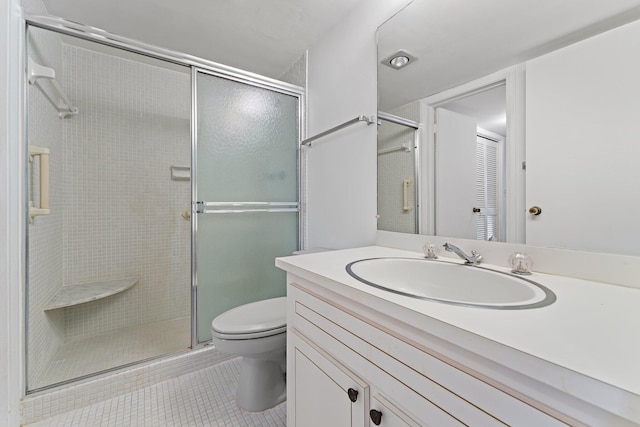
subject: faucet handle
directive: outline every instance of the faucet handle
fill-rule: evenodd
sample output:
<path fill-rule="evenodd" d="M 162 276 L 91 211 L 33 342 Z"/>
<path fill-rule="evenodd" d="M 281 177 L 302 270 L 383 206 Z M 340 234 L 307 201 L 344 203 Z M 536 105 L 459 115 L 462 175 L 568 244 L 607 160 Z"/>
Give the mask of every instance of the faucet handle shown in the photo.
<path fill-rule="evenodd" d="M 483 258 L 479 253 L 473 250 L 472 249 L 471 254 L 474 264 L 479 264 L 480 262 Z"/>
<path fill-rule="evenodd" d="M 438 249 L 437 245 L 427 242 L 423 247 L 424 255 L 425 253 L 425 258 L 430 259 L 437 259 L 438 257 Z"/>
<path fill-rule="evenodd" d="M 530 275 L 533 265 L 533 261 L 531 257 L 525 253 L 516 252 L 511 255 L 508 260 L 512 268 L 511 272 L 515 274 L 524 275 Z"/>

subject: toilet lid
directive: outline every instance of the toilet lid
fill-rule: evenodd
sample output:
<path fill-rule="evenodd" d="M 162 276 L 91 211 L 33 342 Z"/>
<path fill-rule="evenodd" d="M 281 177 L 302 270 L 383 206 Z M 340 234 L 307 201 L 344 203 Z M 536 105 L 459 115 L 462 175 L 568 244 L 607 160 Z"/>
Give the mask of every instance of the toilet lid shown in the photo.
<path fill-rule="evenodd" d="M 275 298 L 259 301 L 243 305 L 229 310 L 217 316 L 212 322 L 211 327 L 213 332 L 226 335 L 243 335 L 243 339 L 246 335 L 254 335 L 260 333 L 272 331 L 277 333 L 277 330 L 286 328 L 286 297 Z"/>

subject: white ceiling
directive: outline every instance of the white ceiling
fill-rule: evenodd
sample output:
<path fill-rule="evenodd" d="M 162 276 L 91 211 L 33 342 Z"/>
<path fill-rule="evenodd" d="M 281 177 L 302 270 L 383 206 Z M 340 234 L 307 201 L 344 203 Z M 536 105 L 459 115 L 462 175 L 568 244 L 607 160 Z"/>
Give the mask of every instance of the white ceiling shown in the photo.
<path fill-rule="evenodd" d="M 142 0 L 43 0 L 49 13 L 72 21 L 99 28 L 118 35 L 192 55 L 273 78 L 278 78 L 310 47 L 362 0 Z"/>
<path fill-rule="evenodd" d="M 504 137 L 506 136 L 506 87 L 502 85 L 472 95 L 457 99 L 440 106 L 443 108 L 474 118 L 479 128 L 493 132 Z"/>
<path fill-rule="evenodd" d="M 481 1 L 463 0 L 415 0 L 381 27 L 378 32 L 378 50 L 380 61 L 402 48 L 417 57 L 417 61 L 398 71 L 379 65 L 379 88 L 380 110 L 390 110 L 414 100 L 434 94 L 519 63 L 598 33 L 640 18 L 640 0 L 485 0 Z"/>

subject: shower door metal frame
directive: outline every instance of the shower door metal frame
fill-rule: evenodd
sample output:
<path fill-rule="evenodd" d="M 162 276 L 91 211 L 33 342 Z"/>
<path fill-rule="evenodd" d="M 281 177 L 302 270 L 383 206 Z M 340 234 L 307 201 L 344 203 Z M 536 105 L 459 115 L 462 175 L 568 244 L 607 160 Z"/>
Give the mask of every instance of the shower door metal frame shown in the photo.
<path fill-rule="evenodd" d="M 303 99 L 304 93 L 286 86 L 265 81 L 261 82 L 245 78 L 240 74 L 231 75 L 224 72 L 192 66 L 192 114 L 191 123 L 192 149 L 191 172 L 192 217 L 191 225 L 192 229 L 191 250 L 192 276 L 191 280 L 192 290 L 191 294 L 192 300 L 192 344 L 192 348 L 203 346 L 208 343 L 198 343 L 197 324 L 197 266 L 196 254 L 198 222 L 198 213 L 204 213 L 207 206 L 201 206 L 196 199 L 198 192 L 196 177 L 197 173 L 197 151 L 198 141 L 197 76 L 200 73 L 233 81 L 295 97 L 298 99 L 298 140 L 296 145 L 297 157 L 297 172 L 298 200 L 296 209 L 298 213 L 298 248 L 302 247 L 303 242 L 301 201 L 302 197 L 301 172 L 301 143 L 303 135 L 303 122 L 304 107 Z M 283 208 L 290 212 L 292 203 L 264 203 L 262 211 L 283 211 Z M 240 204 L 247 206 L 254 206 L 258 204 L 245 202 Z"/>
<path fill-rule="evenodd" d="M 302 160 L 300 142 L 306 134 L 305 88 L 212 61 L 119 36 L 97 28 L 73 22 L 57 17 L 26 14 L 22 22 L 25 36 L 29 26 L 35 27 L 78 38 L 191 68 L 191 141 L 192 145 L 191 190 L 193 196 L 194 186 L 195 144 L 197 136 L 196 106 L 196 73 L 201 72 L 289 95 L 298 98 L 298 133 L 297 156 L 298 207 L 298 245 L 303 248 L 304 242 L 303 225 L 305 218 L 302 200 L 304 194 L 301 179 Z M 195 259 L 195 234 L 197 230 L 195 216 L 195 205 L 192 204 L 191 285 L 191 350 L 207 345 L 197 343 L 197 328 L 195 323 L 197 319 L 195 276 L 196 272 Z M 162 355 L 147 359 L 141 360 L 40 388 L 36 390 L 27 390 L 27 367 L 25 362 L 24 373 L 24 392 L 28 394 L 84 379 L 100 374 L 111 372 L 151 360 L 167 356 Z M 28 299 L 28 270 L 26 266 L 24 272 L 25 283 L 24 302 L 24 321 L 23 358 L 26 363 L 27 357 Z M 23 130 L 22 145 L 27 148 L 27 119 L 28 103 L 25 84 L 23 90 L 25 98 L 22 114 L 23 118 Z M 24 265 L 28 266 L 28 249 L 25 236 L 23 259 Z M 28 198 L 25 189 L 21 191 L 24 204 Z M 22 69 L 26 70 L 27 55 L 24 54 Z M 25 188 L 28 177 L 26 168 L 24 168 Z M 22 235 L 26 236 L 26 227 Z M 23 47 L 26 52 L 26 41 Z M 25 216 L 29 209 L 25 209 Z"/>

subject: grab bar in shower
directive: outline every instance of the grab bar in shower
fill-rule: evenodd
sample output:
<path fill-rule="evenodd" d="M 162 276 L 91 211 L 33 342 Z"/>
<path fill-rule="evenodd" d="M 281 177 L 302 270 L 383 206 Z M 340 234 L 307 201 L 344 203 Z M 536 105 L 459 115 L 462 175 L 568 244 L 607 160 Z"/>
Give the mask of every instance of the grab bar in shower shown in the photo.
<path fill-rule="evenodd" d="M 405 178 L 402 183 L 403 189 L 403 211 L 406 213 L 410 212 L 414 209 L 413 208 L 409 202 L 408 191 L 409 185 L 413 184 L 413 180 L 409 178 Z"/>
<path fill-rule="evenodd" d="M 347 127 L 359 122 L 364 121 L 369 125 L 375 123 L 375 119 L 374 116 L 368 116 L 360 115 L 360 116 L 345 122 L 326 131 L 304 140 L 300 143 L 304 146 L 309 146 L 310 148 L 312 142 L 325 136 Z"/>
<path fill-rule="evenodd" d="M 40 156 L 39 174 L 40 178 L 40 203 L 38 208 L 34 207 L 34 201 L 29 201 L 29 222 L 33 222 L 34 216 L 46 215 L 50 215 L 50 204 L 49 181 L 49 158 L 50 150 L 47 148 L 29 145 L 29 162 L 33 161 L 34 156 Z"/>
<path fill-rule="evenodd" d="M 79 111 L 77 107 L 72 106 L 72 103 L 56 79 L 55 70 L 52 68 L 41 65 L 35 62 L 29 57 L 28 60 L 28 83 L 32 85 L 36 83 L 38 79 L 44 78 L 49 80 L 56 91 L 59 95 L 63 103 L 56 103 L 56 101 L 52 100 L 51 101 L 58 111 L 58 116 L 61 118 L 65 118 L 70 115 L 77 115 Z"/>

